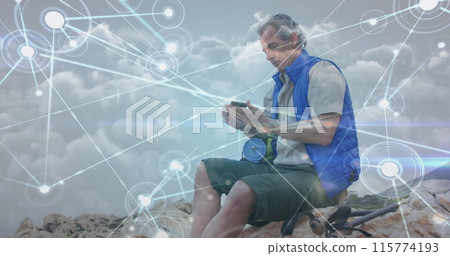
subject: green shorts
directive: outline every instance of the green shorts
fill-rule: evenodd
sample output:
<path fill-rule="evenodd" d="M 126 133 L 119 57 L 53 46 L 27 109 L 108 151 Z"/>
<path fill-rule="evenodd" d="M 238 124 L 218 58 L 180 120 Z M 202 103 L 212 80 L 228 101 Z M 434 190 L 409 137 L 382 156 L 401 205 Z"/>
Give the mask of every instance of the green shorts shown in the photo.
<path fill-rule="evenodd" d="M 337 204 L 337 200 L 333 199 L 329 200 L 319 180 L 316 172 L 313 166 L 309 164 L 293 165 L 270 165 L 266 163 L 253 163 L 243 159 L 239 161 L 235 160 L 220 158 L 211 158 L 202 160 L 205 165 L 211 184 L 218 194 L 228 194 L 234 184 L 238 179 L 243 181 L 257 194 L 257 199 L 255 211 L 250 217 L 248 223 L 255 225 L 260 223 L 286 220 L 299 211 L 305 211 L 313 209 L 314 207 L 321 208 Z"/>

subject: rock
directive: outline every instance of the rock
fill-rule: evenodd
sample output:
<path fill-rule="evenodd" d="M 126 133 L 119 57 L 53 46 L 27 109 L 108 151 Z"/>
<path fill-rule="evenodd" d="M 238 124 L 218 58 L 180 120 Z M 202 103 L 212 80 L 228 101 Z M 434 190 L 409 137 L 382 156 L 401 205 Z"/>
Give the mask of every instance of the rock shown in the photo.
<path fill-rule="evenodd" d="M 70 222 L 66 222 L 64 223 L 58 224 L 54 232 L 54 233 L 61 234 L 72 234 L 78 231 L 76 224 L 72 219 Z"/>
<path fill-rule="evenodd" d="M 76 233 L 69 237 L 74 238 L 96 238 L 97 236 L 91 233 L 87 232 L 80 232 Z"/>
<path fill-rule="evenodd" d="M 34 227 L 32 222 L 30 218 L 28 218 L 28 217 L 24 219 L 19 226 L 19 227 L 14 236 L 14 237 L 21 238 L 27 238 L 38 237 L 38 235 L 37 231 Z"/>
<path fill-rule="evenodd" d="M 53 238 L 57 237 L 53 234 L 44 230 L 39 231 L 37 232 L 38 236 L 38 237 L 43 238 Z"/>
<path fill-rule="evenodd" d="M 30 218 L 29 219 L 28 217 L 23 220 L 25 221 L 22 221 L 16 232 L 21 232 L 29 229 L 33 229 L 34 228 L 33 223 Z"/>
<path fill-rule="evenodd" d="M 443 207 L 448 211 L 450 212 L 450 191 L 449 191 L 444 194 L 440 194 L 436 195 L 436 198 L 439 204 Z"/>
<path fill-rule="evenodd" d="M 34 227 L 30 218 L 26 218 L 20 225 L 13 237 L 61 237 L 84 238 L 107 237 L 187 237 L 190 233 L 190 215 L 192 211 L 192 205 L 184 200 L 179 200 L 175 202 L 158 203 L 149 211 L 160 214 L 150 216 L 145 210 L 138 214 L 133 216 L 119 217 L 113 215 L 85 214 L 74 219 L 57 214 L 51 214 L 45 217 L 42 227 Z M 155 222 L 159 228 L 153 227 Z"/>
<path fill-rule="evenodd" d="M 52 214 L 45 217 L 44 220 L 43 226 L 46 231 L 50 233 L 54 233 L 59 225 L 61 225 L 67 223 L 71 221 L 71 218 L 69 218 L 59 214 Z M 61 232 L 60 230 L 57 232 Z"/>
<path fill-rule="evenodd" d="M 30 218 L 26 218 L 20 225 L 13 237 L 64 237 L 83 238 L 106 237 L 188 237 L 191 229 L 192 204 L 182 199 L 174 202 L 158 203 L 148 210 L 152 213 L 151 217 L 145 209 L 138 214 L 122 217 L 111 215 L 88 214 L 82 215 L 74 219 L 56 214 L 51 214 L 44 218 L 44 223 L 42 227 L 35 227 Z M 409 197 L 403 201 L 400 207 L 396 212 L 383 215 L 356 227 L 372 234 L 376 237 L 391 237 L 395 238 L 416 237 L 450 237 L 450 215 L 449 211 L 450 193 L 450 180 L 427 180 L 415 189 L 415 193 L 411 192 Z M 280 230 L 283 222 L 274 222 L 262 227 L 246 226 L 240 237 L 268 237 L 273 238 L 282 236 Z M 324 237 L 315 234 L 310 230 L 308 218 L 302 217 L 298 221 L 291 237 Z M 313 212 L 320 220 L 327 219 L 332 213 L 336 211 L 337 207 L 326 207 Z M 362 234 L 356 231 L 344 236 L 348 237 L 366 237 Z M 373 201 L 371 197 L 365 197 L 365 200 Z"/>
<path fill-rule="evenodd" d="M 396 212 L 387 214 L 369 221 L 359 226 L 359 228 L 370 233 L 375 237 L 383 238 L 384 237 L 400 238 L 413 237 L 420 238 L 425 237 L 429 238 L 436 237 L 450 237 L 450 213 L 448 209 L 450 198 L 450 180 L 427 180 L 414 190 L 417 193 L 411 192 L 408 199 Z M 247 226 L 239 237 L 281 237 L 280 230 L 283 222 L 274 222 L 262 227 Z M 305 218 L 300 218 L 293 233 L 290 237 L 324 237 L 316 235 L 312 232 L 309 226 L 309 219 Z M 329 207 L 322 209 L 318 209 L 318 212 L 312 212 L 317 216 L 322 215 L 327 219 L 338 207 Z M 346 237 L 366 237 L 358 232 L 354 232 Z"/>
<path fill-rule="evenodd" d="M 191 213 L 192 215 L 192 204 L 183 200 L 184 199 L 181 199 L 175 202 L 175 204 L 176 208 L 190 215 Z"/>

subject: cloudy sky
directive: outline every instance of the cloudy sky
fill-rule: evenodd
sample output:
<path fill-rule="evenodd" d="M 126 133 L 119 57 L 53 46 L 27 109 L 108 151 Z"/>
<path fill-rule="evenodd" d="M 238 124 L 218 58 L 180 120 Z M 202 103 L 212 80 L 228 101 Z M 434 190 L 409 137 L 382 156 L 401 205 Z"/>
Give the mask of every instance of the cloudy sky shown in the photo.
<path fill-rule="evenodd" d="M 203 126 L 200 134 L 193 133 L 192 113 L 194 107 L 216 107 L 235 99 L 261 105 L 263 96 L 273 85 L 269 79 L 276 71 L 264 58 L 255 28 L 256 22 L 270 14 L 283 13 L 291 15 L 301 26 L 308 36 L 308 50 L 310 54 L 333 60 L 341 67 L 348 81 L 356 114 L 361 153 L 364 163 L 362 178 L 349 189 L 362 195 L 380 193 L 391 186 L 393 181 L 380 176 L 379 168 L 367 167 L 381 165 L 390 159 L 400 168 L 400 175 L 406 182 L 450 161 L 450 115 L 448 108 L 450 69 L 449 63 L 450 5 L 448 1 L 418 0 L 371 1 L 367 0 L 265 1 L 212 1 L 190 0 L 127 1 L 126 7 L 119 0 L 99 1 L 65 0 L 22 0 L 19 7 L 15 0 L 6 0 L 1 2 L 0 17 L 0 194 L 0 236 L 11 236 L 25 217 L 29 217 L 38 225 L 42 224 L 42 218 L 52 212 L 74 217 L 84 213 L 100 213 L 127 216 L 130 212 L 131 198 L 160 186 L 154 201 L 175 200 L 181 198 L 191 200 L 195 167 L 201 159 L 211 157 L 239 158 L 245 138 L 238 133 L 230 135 L 226 126 L 220 129 L 207 129 Z M 156 100 L 171 107 L 155 121 L 155 131 L 164 126 L 164 117 L 170 114 L 172 128 L 150 143 L 137 138 L 134 128 L 131 135 L 126 133 L 126 109 L 145 97 L 151 98 L 146 105 Z M 202 115 L 202 121 L 214 121 L 213 114 Z M 182 169 L 168 177 L 170 166 Z"/>

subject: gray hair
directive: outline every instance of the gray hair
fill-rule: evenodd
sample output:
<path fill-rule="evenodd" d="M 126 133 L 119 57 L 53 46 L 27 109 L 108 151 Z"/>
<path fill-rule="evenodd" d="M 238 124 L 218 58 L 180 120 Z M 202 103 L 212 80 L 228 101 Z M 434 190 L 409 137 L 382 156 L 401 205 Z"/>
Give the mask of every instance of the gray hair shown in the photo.
<path fill-rule="evenodd" d="M 289 40 L 290 36 L 293 32 L 297 35 L 298 41 L 298 45 L 302 46 L 302 49 L 306 47 L 306 43 L 307 43 L 305 34 L 303 32 L 297 22 L 296 22 L 288 15 L 279 13 L 281 14 L 272 15 L 262 21 L 258 25 L 257 30 L 260 36 L 264 33 L 268 26 L 271 26 L 275 28 L 277 32 L 277 37 L 286 42 Z"/>

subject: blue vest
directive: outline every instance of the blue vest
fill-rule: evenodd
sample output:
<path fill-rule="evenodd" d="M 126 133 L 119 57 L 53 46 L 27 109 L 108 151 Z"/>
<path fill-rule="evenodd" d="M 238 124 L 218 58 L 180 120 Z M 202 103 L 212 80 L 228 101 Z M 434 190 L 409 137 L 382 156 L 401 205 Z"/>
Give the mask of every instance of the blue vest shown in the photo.
<path fill-rule="evenodd" d="M 353 109 L 349 92 L 348 85 L 346 84 L 343 109 L 339 125 L 332 141 L 328 146 L 324 146 L 317 144 L 309 144 L 305 143 L 305 147 L 310 158 L 313 163 L 322 185 L 327 194 L 328 198 L 331 199 L 358 179 L 360 171 L 360 163 L 357 137 Z M 338 66 L 331 61 L 308 55 L 307 51 L 303 50 L 300 56 L 295 60 L 293 64 L 285 69 L 287 74 L 294 84 L 293 101 L 296 108 L 296 117 L 297 121 L 311 119 L 312 116 L 302 117 L 306 107 L 309 107 L 307 96 L 309 87 L 309 73 L 311 68 L 319 61 L 327 61 L 335 66 L 342 73 Z M 280 78 L 279 72 L 272 76 L 276 83 L 273 93 L 273 107 L 278 107 L 278 96 L 283 84 Z M 278 118 L 278 114 L 274 113 L 272 118 Z"/>

